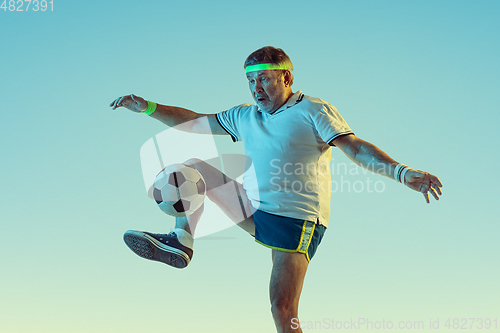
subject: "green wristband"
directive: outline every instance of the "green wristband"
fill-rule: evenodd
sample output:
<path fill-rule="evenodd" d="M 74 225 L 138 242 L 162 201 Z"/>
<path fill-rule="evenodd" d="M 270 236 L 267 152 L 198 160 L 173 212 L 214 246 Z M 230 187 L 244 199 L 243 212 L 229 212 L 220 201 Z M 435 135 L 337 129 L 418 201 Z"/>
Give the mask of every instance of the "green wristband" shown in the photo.
<path fill-rule="evenodd" d="M 153 102 L 147 101 L 148 105 L 148 107 L 144 112 L 145 114 L 150 115 L 156 111 L 157 105 L 157 104 Z"/>

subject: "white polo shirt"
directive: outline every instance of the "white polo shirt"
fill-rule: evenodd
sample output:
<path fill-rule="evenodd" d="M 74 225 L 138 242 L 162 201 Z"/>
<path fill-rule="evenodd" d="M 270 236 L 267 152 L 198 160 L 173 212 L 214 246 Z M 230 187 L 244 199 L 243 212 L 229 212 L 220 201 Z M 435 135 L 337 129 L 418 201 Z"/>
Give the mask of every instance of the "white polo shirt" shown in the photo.
<path fill-rule="evenodd" d="M 253 207 L 272 214 L 317 222 L 327 227 L 330 214 L 331 182 L 330 162 L 331 158 L 331 147 L 328 143 L 338 137 L 353 132 L 334 106 L 320 99 L 306 96 L 299 90 L 288 100 L 286 104 L 272 114 L 261 112 L 256 105 L 243 104 L 217 114 L 217 118 L 222 127 L 231 135 L 234 141 L 243 141 L 246 155 L 251 158 L 255 172 L 243 174 L 243 186 Z"/>

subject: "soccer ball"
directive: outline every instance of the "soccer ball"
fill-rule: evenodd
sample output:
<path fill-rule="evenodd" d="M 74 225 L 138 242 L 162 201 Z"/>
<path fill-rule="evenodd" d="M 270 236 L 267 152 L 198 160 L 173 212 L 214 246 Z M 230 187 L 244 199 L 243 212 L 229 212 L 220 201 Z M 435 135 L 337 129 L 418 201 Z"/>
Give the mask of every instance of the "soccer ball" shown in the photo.
<path fill-rule="evenodd" d="M 176 217 L 180 217 L 190 215 L 202 205 L 206 194 L 206 188 L 204 180 L 201 174 L 194 168 L 181 164 L 174 164 L 164 168 L 156 177 L 153 187 L 153 197 L 162 211 L 167 214 Z"/>

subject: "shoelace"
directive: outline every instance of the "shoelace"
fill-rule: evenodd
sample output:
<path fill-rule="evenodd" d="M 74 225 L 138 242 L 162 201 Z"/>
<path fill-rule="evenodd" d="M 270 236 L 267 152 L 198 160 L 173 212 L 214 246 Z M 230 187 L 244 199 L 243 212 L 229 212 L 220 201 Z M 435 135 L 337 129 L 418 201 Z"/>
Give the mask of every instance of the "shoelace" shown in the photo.
<path fill-rule="evenodd" d="M 153 234 L 156 236 L 161 240 L 159 241 L 164 241 L 164 239 L 170 237 L 168 236 L 172 237 L 177 238 L 176 232 L 172 231 L 167 234 Z"/>

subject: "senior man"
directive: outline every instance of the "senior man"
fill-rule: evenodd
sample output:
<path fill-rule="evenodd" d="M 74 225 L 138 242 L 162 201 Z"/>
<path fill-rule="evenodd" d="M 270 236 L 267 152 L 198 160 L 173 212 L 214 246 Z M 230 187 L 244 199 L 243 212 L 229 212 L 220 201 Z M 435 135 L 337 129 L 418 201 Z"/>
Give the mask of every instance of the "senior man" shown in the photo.
<path fill-rule="evenodd" d="M 230 135 L 233 141 L 243 141 L 246 155 L 251 159 L 256 174 L 247 174 L 242 185 L 200 159 L 192 159 L 183 163 L 197 169 L 205 179 L 208 198 L 218 205 L 235 223 L 255 238 L 256 242 L 272 249 L 272 269 L 270 283 L 271 312 L 278 332 L 303 332 L 297 324 L 299 299 L 308 265 L 315 253 L 327 228 L 330 214 L 330 202 L 331 190 L 322 184 L 332 184 L 329 169 L 332 147 L 337 147 L 350 159 L 358 165 L 381 175 L 394 179 L 423 194 L 429 204 L 429 192 L 437 201 L 441 192 L 441 183 L 437 177 L 426 172 L 415 170 L 397 162 L 374 145 L 358 138 L 335 108 L 323 100 L 304 95 L 301 91 L 293 92 L 293 64 L 283 50 L 268 46 L 255 51 L 246 59 L 244 66 L 250 89 L 256 105 L 243 104 L 216 114 L 202 114 L 178 107 L 156 104 L 134 95 L 122 96 L 110 104 L 112 108 L 124 107 L 134 112 L 145 113 L 169 126 L 192 133 Z M 144 258 L 158 261 L 180 268 L 186 267 L 193 255 L 193 235 L 204 206 L 188 217 L 176 218 L 175 229 L 170 234 L 156 234 L 138 231 L 127 231 L 124 236 L 125 241 L 132 251 Z M 275 172 L 291 165 L 300 167 L 301 172 Z M 300 184 L 294 187 L 290 184 Z"/>

